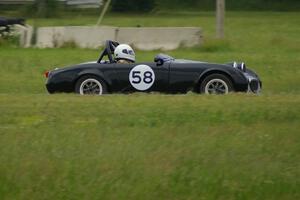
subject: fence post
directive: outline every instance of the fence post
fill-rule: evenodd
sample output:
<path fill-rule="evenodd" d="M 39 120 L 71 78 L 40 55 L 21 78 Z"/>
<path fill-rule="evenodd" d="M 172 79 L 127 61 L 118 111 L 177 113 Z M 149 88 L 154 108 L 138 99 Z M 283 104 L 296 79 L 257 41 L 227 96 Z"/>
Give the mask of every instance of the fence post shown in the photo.
<path fill-rule="evenodd" d="M 217 38 L 224 38 L 224 29 L 225 13 L 225 0 L 217 0 L 216 3 L 216 19 L 217 17 L 216 22 L 217 20 L 216 25 L 216 30 L 217 30 L 216 32 Z"/>

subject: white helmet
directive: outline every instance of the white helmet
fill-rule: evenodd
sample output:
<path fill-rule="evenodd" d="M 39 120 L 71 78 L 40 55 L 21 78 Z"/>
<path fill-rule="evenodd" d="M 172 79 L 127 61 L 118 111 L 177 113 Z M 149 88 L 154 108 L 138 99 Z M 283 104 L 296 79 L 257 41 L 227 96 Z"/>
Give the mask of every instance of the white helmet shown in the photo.
<path fill-rule="evenodd" d="M 127 60 L 134 62 L 135 62 L 135 53 L 134 51 L 129 45 L 125 44 L 121 44 L 119 45 L 118 45 L 114 51 L 114 55 L 116 60 L 124 59 Z"/>

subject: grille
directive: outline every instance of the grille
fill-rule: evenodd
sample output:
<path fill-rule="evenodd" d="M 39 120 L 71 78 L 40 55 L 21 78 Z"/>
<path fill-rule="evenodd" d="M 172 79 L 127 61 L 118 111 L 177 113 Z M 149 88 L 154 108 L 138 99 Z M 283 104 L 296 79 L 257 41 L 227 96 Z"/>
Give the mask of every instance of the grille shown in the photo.
<path fill-rule="evenodd" d="M 257 93 L 258 93 L 260 89 L 260 85 L 258 80 L 251 80 L 249 86 L 250 84 L 250 88 L 252 92 Z"/>

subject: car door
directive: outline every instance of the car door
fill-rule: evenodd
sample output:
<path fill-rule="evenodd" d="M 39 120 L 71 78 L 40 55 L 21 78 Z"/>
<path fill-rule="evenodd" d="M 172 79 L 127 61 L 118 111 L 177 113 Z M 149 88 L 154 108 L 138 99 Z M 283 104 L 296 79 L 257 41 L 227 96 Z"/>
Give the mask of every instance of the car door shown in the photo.
<path fill-rule="evenodd" d="M 158 66 L 154 63 L 143 63 L 121 64 L 117 64 L 117 62 L 114 66 L 118 79 L 114 88 L 116 88 L 120 92 L 149 92 L 151 91 L 164 92 L 168 90 L 169 82 L 169 63 L 165 63 L 164 65 Z"/>

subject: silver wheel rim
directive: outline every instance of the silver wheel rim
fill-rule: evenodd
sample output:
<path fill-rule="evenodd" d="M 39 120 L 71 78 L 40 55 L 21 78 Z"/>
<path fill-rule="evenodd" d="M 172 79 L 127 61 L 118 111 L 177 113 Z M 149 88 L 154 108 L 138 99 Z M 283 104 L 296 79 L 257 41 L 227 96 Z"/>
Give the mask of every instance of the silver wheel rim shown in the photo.
<path fill-rule="evenodd" d="M 85 80 L 85 81 L 81 83 L 80 88 L 80 94 L 83 95 L 102 95 L 103 91 L 102 85 L 101 84 L 98 80 L 94 79 L 89 79 Z"/>
<path fill-rule="evenodd" d="M 221 79 L 213 79 L 211 80 L 206 84 L 205 89 L 205 94 L 228 94 L 229 91 L 227 83 Z"/>

